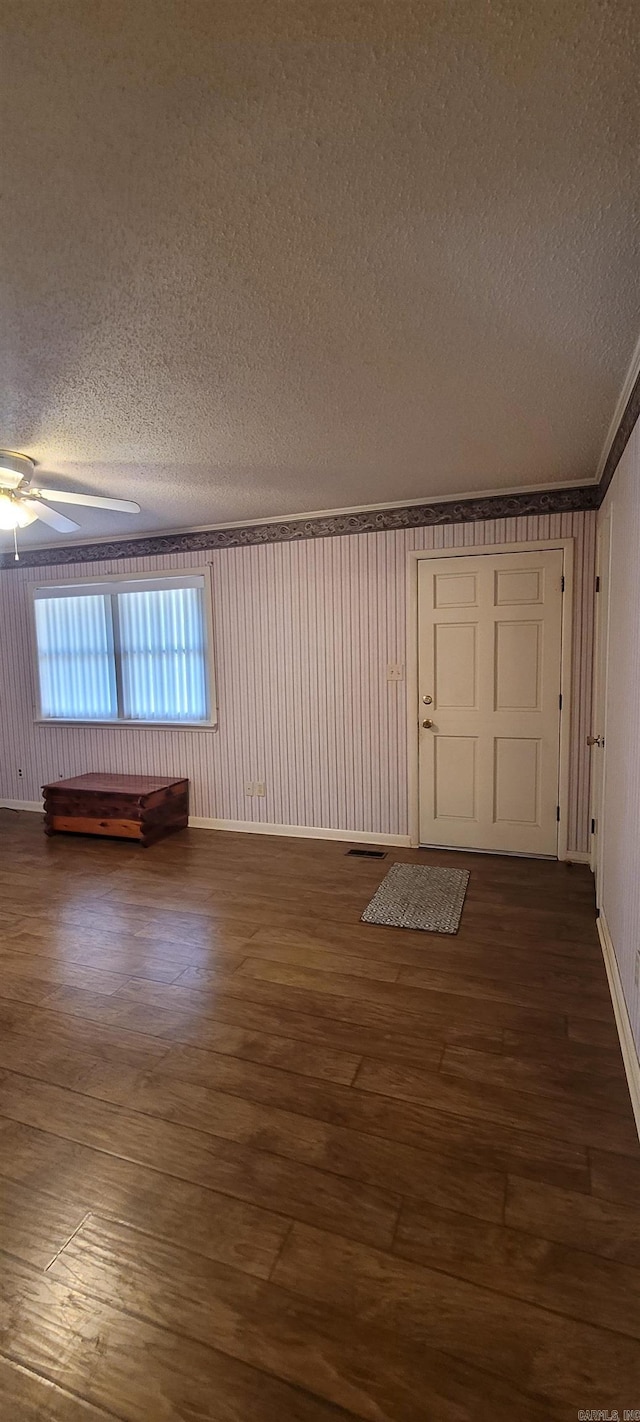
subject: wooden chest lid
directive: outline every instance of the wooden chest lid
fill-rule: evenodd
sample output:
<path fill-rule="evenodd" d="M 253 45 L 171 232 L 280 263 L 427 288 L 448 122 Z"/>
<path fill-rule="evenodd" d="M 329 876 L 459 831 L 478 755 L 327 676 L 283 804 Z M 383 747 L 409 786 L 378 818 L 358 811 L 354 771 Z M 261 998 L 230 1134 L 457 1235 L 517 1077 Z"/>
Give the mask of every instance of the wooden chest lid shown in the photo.
<path fill-rule="evenodd" d="M 172 786 L 187 783 L 186 777 L 167 778 L 148 776 L 118 775 L 103 773 L 88 773 L 80 776 L 55 781 L 43 786 L 43 791 L 66 790 L 77 790 L 90 793 L 103 794 L 111 794 L 116 793 L 133 796 L 144 796 Z"/>

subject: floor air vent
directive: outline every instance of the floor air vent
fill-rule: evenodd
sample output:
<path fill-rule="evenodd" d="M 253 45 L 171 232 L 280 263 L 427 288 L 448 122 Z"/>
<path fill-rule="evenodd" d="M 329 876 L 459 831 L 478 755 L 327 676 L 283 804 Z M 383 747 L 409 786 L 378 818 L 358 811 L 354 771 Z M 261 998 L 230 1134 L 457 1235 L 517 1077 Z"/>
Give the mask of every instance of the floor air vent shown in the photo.
<path fill-rule="evenodd" d="M 379 859 L 384 859 L 386 856 L 386 852 L 382 850 L 362 848 L 350 848 L 345 854 L 360 857 L 365 857 Z"/>

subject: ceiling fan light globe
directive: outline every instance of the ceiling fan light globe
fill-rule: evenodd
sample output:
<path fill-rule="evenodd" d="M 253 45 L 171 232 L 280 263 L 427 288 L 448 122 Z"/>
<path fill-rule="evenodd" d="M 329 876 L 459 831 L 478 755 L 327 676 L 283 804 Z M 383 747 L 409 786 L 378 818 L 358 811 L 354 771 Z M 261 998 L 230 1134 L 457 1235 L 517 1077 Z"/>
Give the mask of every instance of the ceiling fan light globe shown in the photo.
<path fill-rule="evenodd" d="M 7 494 L 0 493 L 0 529 L 9 530 L 15 527 L 17 522 L 13 502 Z"/>
<path fill-rule="evenodd" d="M 20 501 L 15 501 L 15 515 L 17 527 L 24 528 L 36 521 L 36 514 L 29 509 Z"/>
<path fill-rule="evenodd" d="M 36 515 L 18 500 L 14 499 L 8 494 L 0 492 L 0 530 L 10 531 L 16 528 L 23 528 L 35 521 Z"/>

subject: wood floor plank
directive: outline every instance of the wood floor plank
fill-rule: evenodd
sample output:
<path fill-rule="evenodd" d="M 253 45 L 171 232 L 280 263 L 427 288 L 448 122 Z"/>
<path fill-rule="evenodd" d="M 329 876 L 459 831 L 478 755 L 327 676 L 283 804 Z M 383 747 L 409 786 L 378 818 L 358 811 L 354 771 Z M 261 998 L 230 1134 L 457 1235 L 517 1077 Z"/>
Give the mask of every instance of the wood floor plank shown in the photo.
<path fill-rule="evenodd" d="M 112 880 L 108 889 L 101 897 L 108 907 L 113 904 L 119 907 L 122 905 L 153 909 L 165 909 L 172 912 L 215 914 L 215 909 L 213 892 L 211 888 L 200 883 L 190 885 L 186 903 L 184 894 L 171 878 L 155 876 L 153 882 L 146 883 L 134 874 L 122 876 L 116 881 Z M 217 894 L 217 901 L 229 901 L 229 894 Z"/>
<path fill-rule="evenodd" d="M 534 1095 L 512 1088 L 437 1072 L 419 1071 L 413 1068 L 364 1059 L 355 1079 L 354 1088 L 396 1096 L 401 1099 L 422 1101 L 446 1113 L 461 1115 L 471 1121 L 478 1118 L 516 1127 L 527 1125 L 540 1133 L 571 1141 L 582 1146 L 598 1146 L 619 1152 L 634 1151 L 638 1144 L 631 1107 L 626 1114 L 607 1112 L 572 1102 L 571 1107 L 544 1094 Z"/>
<path fill-rule="evenodd" d="M 110 971 L 103 968 L 87 967 L 81 964 L 63 962 L 49 957 L 45 954 L 24 954 L 4 952 L 0 958 L 2 991 L 4 996 L 10 995 L 6 992 L 7 986 L 13 983 L 19 987 L 22 979 L 33 980 L 43 984 L 67 984 L 80 987 L 86 987 L 99 992 L 109 993 L 124 985 L 128 980 L 129 974 Z"/>
<path fill-rule="evenodd" d="M 315 995 L 326 994 L 339 999 L 351 998 L 360 1004 L 417 1017 L 431 1013 L 452 1015 L 475 1012 L 478 1021 L 487 1020 L 506 1026 L 516 1026 L 518 1020 L 535 1013 L 540 1030 L 557 1030 L 564 1036 L 564 1014 L 568 1011 L 569 1001 L 552 994 L 546 1000 L 541 990 L 526 995 L 526 1002 L 518 990 L 496 986 L 494 994 L 481 992 L 481 979 L 462 982 L 453 975 L 434 976 L 430 985 L 410 983 L 400 975 L 397 983 L 388 985 L 354 979 L 345 974 L 319 972 L 313 969 L 252 958 L 249 954 L 234 976 L 308 991 Z"/>
<path fill-rule="evenodd" d="M 155 1050 L 159 1060 L 175 1041 L 201 1043 L 209 1051 L 283 1069 L 314 1078 L 348 1084 L 352 1081 L 361 1058 L 354 1053 L 254 1030 L 249 1030 L 215 1019 L 206 1025 L 187 1014 L 114 1000 L 112 996 L 85 993 L 80 989 L 63 989 L 47 998 L 41 1009 L 31 1009 L 33 1030 L 46 1036 L 56 1027 L 70 1038 L 84 1042 L 108 1041 L 116 1048 L 129 1042 L 141 1047 L 150 1038 L 160 1039 Z M 64 1010 L 79 1006 L 83 1010 L 79 1012 Z"/>
<path fill-rule="evenodd" d="M 238 1418 L 251 1418 L 253 1422 L 271 1422 L 282 1416 L 297 1422 L 347 1422 L 349 1413 L 211 1348 L 129 1314 L 110 1302 L 89 1296 L 47 1275 L 39 1275 L 5 1256 L 0 1265 L 0 1336 L 5 1353 L 10 1349 L 13 1359 L 63 1387 L 72 1375 L 77 1391 L 92 1404 L 131 1422 L 147 1422 L 163 1418 L 197 1418 L 204 1422 L 238 1422 Z"/>
<path fill-rule="evenodd" d="M 334 953 L 320 946 L 292 947 L 272 945 L 268 951 L 261 952 L 258 956 L 276 961 L 309 967 L 317 971 L 338 972 L 347 975 L 392 983 L 397 980 L 400 969 L 399 963 L 381 961 L 375 958 L 344 953 Z M 180 979 L 184 986 L 197 988 L 216 984 L 216 971 L 201 966 L 187 968 Z M 243 946 L 243 956 L 253 955 L 254 937 Z"/>
<path fill-rule="evenodd" d="M 613 1152 L 597 1148 L 590 1151 L 591 1178 L 593 1194 L 602 1199 L 626 1203 L 640 1210 L 640 1152 L 636 1147 L 628 1153 L 617 1154 Z"/>
<path fill-rule="evenodd" d="M 558 1139 L 523 1131 L 521 1122 L 516 1126 L 475 1120 L 472 1133 L 465 1119 L 419 1103 L 366 1092 L 320 1093 L 281 1072 L 239 1073 L 233 1064 L 207 1060 L 203 1070 L 198 1070 L 199 1055 L 183 1059 L 183 1075 L 203 1084 L 222 1084 L 225 1090 L 237 1090 L 260 1100 L 277 1100 L 330 1122 L 340 1123 L 428 1151 L 433 1165 L 439 1161 L 439 1171 L 450 1171 L 457 1161 L 459 1169 L 452 1172 L 448 1189 L 460 1208 L 469 1208 L 469 1192 L 475 1171 L 501 1172 L 512 1171 L 579 1190 L 589 1190 L 588 1162 L 585 1150 Z M 63 1072 L 73 1076 L 77 1088 L 106 1099 L 121 1100 L 123 1083 L 127 1100 L 133 1087 L 131 1070 L 125 1078 L 78 1060 L 74 1066 L 63 1060 Z M 485 1213 L 484 1192 L 479 1191 L 476 1198 Z M 489 1204 L 489 1218 L 495 1218 L 495 1204 Z M 100 1003 L 113 1004 L 114 998 L 100 998 Z M 196 1040 L 205 1039 L 197 1029 Z M 174 1061 L 178 1075 L 179 1056 Z M 142 1012 L 155 1012 L 143 1006 Z"/>
<path fill-rule="evenodd" d="M 152 1075 L 155 1083 L 167 1078 L 277 1108 L 287 1113 L 295 1112 L 338 1129 L 330 1133 L 332 1168 L 338 1168 L 343 1155 L 348 1162 L 354 1138 L 345 1133 L 355 1133 L 361 1168 L 368 1173 L 367 1160 L 375 1158 L 381 1184 L 390 1168 L 371 1141 L 362 1141 L 362 1135 L 379 1138 L 386 1145 L 393 1141 L 394 1186 L 400 1193 L 423 1198 L 459 1200 L 462 1207 L 487 1219 L 501 1218 L 505 1166 L 482 1161 L 481 1148 L 467 1155 L 467 1168 L 463 1175 L 454 1170 L 457 1141 L 450 1149 L 439 1117 L 412 1104 L 391 1103 L 383 1097 L 334 1085 L 299 1080 L 289 1072 L 258 1067 L 189 1048 L 175 1048 L 163 1058 Z M 400 1186 L 400 1170 L 406 1162 L 408 1179 Z M 539 1141 L 534 1148 L 538 1159 L 544 1155 L 544 1146 Z M 404 1151 L 405 1145 L 418 1148 L 419 1154 Z M 296 1138 L 301 1139 L 300 1126 L 295 1125 Z M 198 1112 L 203 1098 L 195 1097 Z"/>
<path fill-rule="evenodd" d="M 571 1034 L 569 1018 L 569 1029 L 566 1039 L 560 1039 L 556 1036 L 546 1037 L 542 1034 L 529 1032 L 516 1032 L 509 1029 L 503 1029 L 503 1055 L 534 1064 L 539 1063 L 545 1067 L 550 1064 L 569 1067 L 592 1074 L 606 1084 L 620 1082 L 622 1078 L 620 1072 L 621 1052 L 617 1035 L 610 1045 L 590 1040 L 585 1041 L 577 1039 Z M 479 1045 L 477 1050 L 487 1050 Z"/>
<path fill-rule="evenodd" d="M 78 1203 L 18 1184 L 13 1180 L 0 1177 L 0 1250 L 44 1270 L 82 1222 L 87 1210 Z M 0 1143 L 6 1148 L 7 1140 L 0 1135 Z"/>
<path fill-rule="evenodd" d="M 94 905 L 78 907 L 72 902 L 62 901 L 54 907 L 37 907 L 25 917 L 26 906 L 23 901 L 21 917 L 13 920 L 11 934 L 19 930 L 49 941 L 58 937 L 64 942 L 67 931 L 73 942 L 79 942 L 85 929 L 91 937 L 109 937 L 115 945 L 123 938 L 137 943 L 141 952 L 152 952 L 161 958 L 182 963 L 183 967 L 206 959 L 217 952 L 242 946 L 257 930 L 257 923 L 218 913 L 174 912 L 147 906 L 142 908 L 101 900 L 99 909 Z"/>
<path fill-rule="evenodd" d="M 274 1283 L 329 1306 L 351 1312 L 359 1321 L 371 1322 L 418 1342 L 427 1336 L 432 1346 L 521 1386 L 523 1390 L 545 1398 L 552 1407 L 574 1407 L 577 1395 L 600 1396 L 604 1379 L 611 1391 L 611 1406 L 627 1406 L 635 1391 L 640 1363 L 640 1344 L 626 1336 L 574 1321 L 520 1300 L 517 1307 L 507 1295 L 351 1242 L 343 1237 L 323 1235 L 302 1225 L 294 1225 L 272 1276 Z"/>
<path fill-rule="evenodd" d="M 426 1151 L 359 1130 L 331 1124 L 318 1118 L 255 1102 L 242 1097 L 163 1074 L 151 1072 L 134 1082 L 126 1082 L 121 1094 L 132 1110 L 201 1131 L 255 1150 L 265 1150 L 277 1156 L 398 1195 L 425 1198 L 452 1198 L 451 1162 Z M 490 1219 L 502 1218 L 505 1178 L 497 1172 L 475 1169 L 470 1164 L 464 1176 L 456 1180 L 456 1193 L 468 1209 Z"/>
<path fill-rule="evenodd" d="M 457 1024 L 444 1016 L 418 1025 L 404 1019 L 388 1021 L 386 1014 L 359 1010 L 360 1004 L 347 1004 L 346 1015 L 329 1015 L 334 999 L 321 1000 L 322 1012 L 300 1010 L 294 1002 L 278 1003 L 278 994 L 267 991 L 265 1002 L 261 984 L 257 984 L 257 1001 L 241 987 L 239 997 L 222 991 L 202 999 L 198 994 L 173 984 L 171 994 L 164 991 L 166 984 L 147 984 L 131 979 L 120 992 L 107 996 L 80 989 L 58 988 L 46 997 L 46 1006 L 92 1019 L 205 1047 L 214 1044 L 219 1023 L 226 1023 L 254 1032 L 266 1033 L 358 1057 L 375 1052 L 383 1058 L 421 1062 L 438 1059 L 446 1042 L 501 1052 L 503 1029 L 485 1030 L 472 1024 Z M 237 991 L 236 980 L 232 978 L 233 990 Z"/>
<path fill-rule="evenodd" d="M 0 1354 L 0 1394 L 1 1404 L 6 1422 L 112 1422 L 116 1414 L 93 1405 L 75 1396 L 67 1390 L 32 1372 Z"/>
<path fill-rule="evenodd" d="M 544 894 L 549 900 L 548 906 L 542 909 L 539 903 L 530 901 L 520 888 L 514 895 L 514 902 L 510 905 L 499 901 L 499 895 L 489 893 L 485 902 L 476 901 L 473 906 L 474 926 L 482 932 L 489 931 L 496 938 L 505 942 L 520 941 L 523 930 L 523 915 L 526 920 L 526 931 L 532 942 L 537 938 L 559 942 L 565 941 L 580 945 L 585 941 L 594 945 L 597 941 L 592 901 L 582 910 L 574 903 L 568 911 L 566 901 L 561 898 L 554 903 L 550 895 Z M 540 899 L 540 889 L 536 895 Z"/>
<path fill-rule="evenodd" d="M 455 1045 L 445 1047 L 439 1067 L 444 1074 L 475 1082 L 480 1081 L 500 1087 L 512 1087 L 520 1091 L 547 1096 L 600 1110 L 618 1113 L 628 1118 L 631 1110 L 628 1087 L 621 1077 L 617 1060 L 607 1068 L 604 1063 L 599 1071 L 585 1070 L 584 1064 L 568 1063 L 565 1053 L 533 1061 L 512 1055 L 507 1047 L 501 1056 Z"/>
<path fill-rule="evenodd" d="M 325 965 L 338 970 L 347 957 L 380 964 L 386 963 L 397 969 L 401 966 L 421 966 L 424 949 L 412 943 L 406 931 L 360 924 L 356 936 L 352 927 L 334 923 L 322 924 L 301 915 L 293 927 L 275 927 L 270 924 L 259 927 L 249 940 L 250 956 L 313 966 L 313 959 L 321 953 L 326 954 Z M 441 950 L 443 941 L 442 936 L 436 935 Z"/>
<path fill-rule="evenodd" d="M 197 992 L 177 984 L 155 984 L 133 979 L 122 987 L 121 994 L 131 1000 L 146 1001 L 153 1004 L 193 1007 L 205 1012 L 209 1003 L 213 1006 L 232 998 L 261 1003 L 283 1010 L 293 1010 L 396 1034 L 405 1031 L 424 1035 L 432 1026 L 439 1032 L 447 1024 L 494 1032 L 505 1027 L 517 1030 L 538 1030 L 548 1035 L 566 1036 L 566 1018 L 561 1014 L 480 1000 L 474 997 L 471 986 L 468 995 L 430 994 L 343 976 L 336 984 L 337 975 L 247 958 L 239 971 L 229 975 L 220 974 L 215 988 Z"/>
<path fill-rule="evenodd" d="M 409 1203 L 402 1208 L 392 1250 L 400 1257 L 494 1290 L 498 1278 L 501 1293 L 590 1324 L 640 1339 L 640 1268 L 614 1260 L 594 1257 L 580 1248 L 570 1247 L 515 1228 L 487 1223 L 439 1206 L 417 1207 Z"/>
<path fill-rule="evenodd" d="M 640 1208 L 631 1200 L 627 1203 L 598 1198 L 596 1194 L 588 1195 L 511 1175 L 508 1179 L 505 1203 L 505 1223 L 515 1228 L 584 1250 L 640 1268 Z M 597 1168 L 594 1172 L 594 1182 L 597 1188 L 599 1178 Z M 623 1194 L 629 1195 L 625 1179 Z"/>
<path fill-rule="evenodd" d="M 161 1061 L 172 1045 L 115 1023 L 92 1022 L 80 1017 L 52 1010 L 48 1001 L 37 1007 L 21 1005 L 21 1014 L 17 1012 L 13 1024 L 6 1030 L 5 1041 L 21 1042 L 26 1052 L 30 1045 L 52 1048 L 61 1047 L 71 1053 L 77 1050 L 90 1049 L 96 1056 L 113 1057 L 118 1056 L 122 1062 L 143 1069 Z M 112 1002 L 112 996 L 99 995 L 102 1002 Z M 83 990 L 69 989 L 74 992 Z"/>
<path fill-rule="evenodd" d="M 2 1011 L 6 1012 L 12 1002 L 35 1006 L 44 1002 L 51 992 L 51 983 L 27 976 L 19 976 L 5 980 L 0 979 L 0 1003 Z"/>
<path fill-rule="evenodd" d="M 550 970 L 569 970 L 573 958 L 587 963 L 591 971 L 602 964 L 600 944 L 567 944 L 566 940 L 542 942 L 536 958 L 522 938 L 522 925 L 515 942 L 496 944 L 495 934 L 474 926 L 470 932 L 462 923 L 457 935 L 431 933 L 418 935 L 417 941 L 407 930 L 359 923 L 356 935 L 352 925 L 325 924 L 300 913 L 293 927 L 277 927 L 269 924 L 258 927 L 249 940 L 253 957 L 270 957 L 272 949 L 295 953 L 299 949 L 329 952 L 342 960 L 344 955 L 405 967 L 423 968 L 431 965 L 472 971 L 474 967 L 481 968 L 483 977 L 505 969 L 523 967 L 532 972 L 550 958 Z"/>
<path fill-rule="evenodd" d="M 608 1021 L 596 1021 L 592 1019 L 582 1019 L 577 1015 L 569 1014 L 567 1020 L 568 1036 L 570 1040 L 577 1042 L 600 1046 L 618 1051 L 620 1050 L 620 1044 L 615 1023 L 612 1015 Z"/>
<path fill-rule="evenodd" d="M 37 1005 L 16 1000 L 8 1000 L 0 997 L 0 1034 L 11 1033 L 21 1026 L 25 1026 L 33 1020 Z"/>
<path fill-rule="evenodd" d="M 138 1070 L 148 1069 L 160 1062 L 171 1048 L 169 1043 L 129 1029 L 107 1023 L 93 1023 L 81 1018 L 52 1011 L 47 1002 L 41 1006 L 27 1008 L 22 1021 L 17 1015 L 13 1027 L 6 1031 L 1 1046 L 20 1045 L 25 1054 L 39 1049 L 64 1052 L 68 1054 L 87 1052 L 92 1053 L 96 1058 L 131 1066 Z M 104 1001 L 112 1000 L 105 994 Z"/>
<path fill-rule="evenodd" d="M 108 1299 L 114 1296 L 131 1312 L 212 1347 L 345 1408 L 369 1422 L 422 1422 L 426 1415 L 449 1419 L 471 1416 L 478 1390 L 485 1387 L 495 1419 L 542 1417 L 542 1409 L 529 1406 L 521 1393 L 464 1367 L 423 1344 L 418 1350 L 374 1329 L 350 1324 L 332 1308 L 307 1303 L 277 1286 L 258 1284 L 237 1273 L 95 1217 L 89 1219 L 49 1272 L 64 1283 Z"/>
<path fill-rule="evenodd" d="M 602 962 L 602 954 L 597 935 L 593 943 L 586 934 L 576 942 L 566 939 L 542 938 L 539 932 L 528 932 L 526 920 L 521 920 L 512 941 L 503 942 L 493 926 L 479 928 L 474 920 L 469 928 L 464 918 L 453 941 L 451 935 L 422 934 L 417 943 L 405 929 L 359 924 L 356 936 L 352 924 L 320 922 L 301 911 L 290 926 L 266 924 L 257 927 L 251 937 L 251 956 L 270 957 L 269 947 L 327 949 L 334 953 L 344 953 L 410 967 L 421 968 L 433 961 L 442 967 L 443 959 L 464 970 L 475 965 L 482 967 L 484 973 L 491 969 L 501 971 L 506 956 L 508 965 L 521 963 L 531 968 L 547 959 L 574 960 L 598 967 Z"/>
<path fill-rule="evenodd" d="M 0 1116 L 113 1154 L 164 1173 L 300 1219 L 326 1224 L 340 1217 L 355 1237 L 387 1244 L 393 1235 L 401 1197 L 376 1185 L 369 1186 L 355 1179 L 277 1155 L 264 1144 L 252 1147 L 191 1127 L 151 1116 L 12 1073 L 0 1072 Z"/>
<path fill-rule="evenodd" d="M 130 906 L 124 912 L 120 906 L 113 905 L 110 909 L 111 915 L 123 916 L 142 946 L 152 945 L 154 951 L 171 958 L 177 951 L 186 961 L 185 966 L 210 959 L 212 953 L 231 951 L 245 945 L 257 930 L 257 921 L 236 916 L 218 908 L 212 914 L 200 915 L 196 912 L 187 913 L 146 907 L 139 912 Z"/>
<path fill-rule="evenodd" d="M 579 971 L 563 976 L 550 970 L 546 976 L 538 972 L 520 975 L 503 973 L 490 979 L 476 972 L 461 974 L 428 968 L 404 968 L 399 971 L 397 990 L 407 986 L 429 993 L 440 992 L 450 995 L 460 994 L 466 996 L 472 991 L 481 999 L 540 1010 L 551 1009 L 562 1015 L 574 1011 L 579 1003 L 580 1010 L 586 1017 L 609 1021 L 610 999 L 603 970 L 599 966 L 591 974 L 586 966 L 583 983 Z M 249 971 L 244 967 L 239 971 Z"/>
<path fill-rule="evenodd" d="M 15 958 L 17 953 L 28 955 L 34 963 L 46 954 L 47 960 L 79 965 L 92 968 L 102 968 L 108 959 L 110 971 L 129 977 L 139 977 L 161 982 L 173 982 L 186 970 L 184 961 L 165 958 L 136 942 L 132 935 L 126 943 L 120 938 L 115 943 L 111 934 L 98 934 L 80 930 L 74 935 L 65 927 L 64 933 L 41 936 L 23 930 L 4 937 L 0 947 L 0 965 L 9 958 Z M 227 970 L 242 962 L 242 953 L 237 951 L 234 959 L 228 953 L 224 960 Z"/>
<path fill-rule="evenodd" d="M 154 1077 L 176 1076 L 192 1083 L 308 1114 L 311 1118 L 412 1146 L 429 1153 L 431 1160 L 443 1159 L 443 1167 L 449 1172 L 454 1161 L 500 1173 L 513 1169 L 534 1173 L 534 1178 L 562 1179 L 573 1182 L 576 1188 L 589 1189 L 587 1151 L 563 1141 L 525 1134 L 517 1127 L 474 1121 L 472 1131 L 469 1121 L 426 1107 L 420 1102 L 393 1099 L 367 1091 L 348 1090 L 296 1081 L 286 1072 L 254 1069 L 231 1061 L 212 1061 L 209 1054 L 184 1048 L 171 1051 L 155 1068 Z M 458 1176 L 450 1179 L 449 1189 L 456 1191 Z"/>
<path fill-rule="evenodd" d="M 110 1099 L 126 1099 L 141 1072 L 150 1069 L 165 1054 L 166 1046 L 151 1039 L 141 1039 L 141 1045 L 132 1046 L 127 1042 L 100 1041 L 98 1031 L 94 1042 L 82 1041 L 81 1035 L 58 1027 L 54 1030 L 36 1026 L 0 1039 L 0 1069 L 17 1072 L 62 1087 Z"/>
<path fill-rule="evenodd" d="M 0 1199 L 15 1202 L 3 1236 L 2 1248 L 34 1264 L 49 1260 L 76 1226 L 65 1232 L 67 1219 L 79 1222 L 90 1211 L 108 1215 L 260 1278 L 268 1277 L 291 1223 L 288 1217 L 93 1148 L 17 1123 L 4 1121 L 0 1133 Z M 14 1218 L 32 1219 L 37 1202 L 42 1206 L 42 1221 L 36 1215 L 33 1229 L 24 1228 L 25 1245 L 18 1249 L 9 1245 Z M 59 1204 L 61 1244 L 49 1225 L 57 1226 L 56 1208 Z M 50 1250 L 49 1239 L 57 1245 Z"/>

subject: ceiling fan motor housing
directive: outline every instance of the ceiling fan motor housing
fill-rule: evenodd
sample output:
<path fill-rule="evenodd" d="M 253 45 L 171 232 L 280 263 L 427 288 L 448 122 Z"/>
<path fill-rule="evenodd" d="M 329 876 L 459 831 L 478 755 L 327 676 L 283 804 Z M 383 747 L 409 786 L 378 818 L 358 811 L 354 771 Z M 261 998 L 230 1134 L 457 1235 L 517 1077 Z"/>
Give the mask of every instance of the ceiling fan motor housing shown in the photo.
<path fill-rule="evenodd" d="M 0 451 L 0 488 L 17 490 L 24 483 L 31 479 L 35 466 L 35 462 L 27 456 L 9 451 Z"/>

